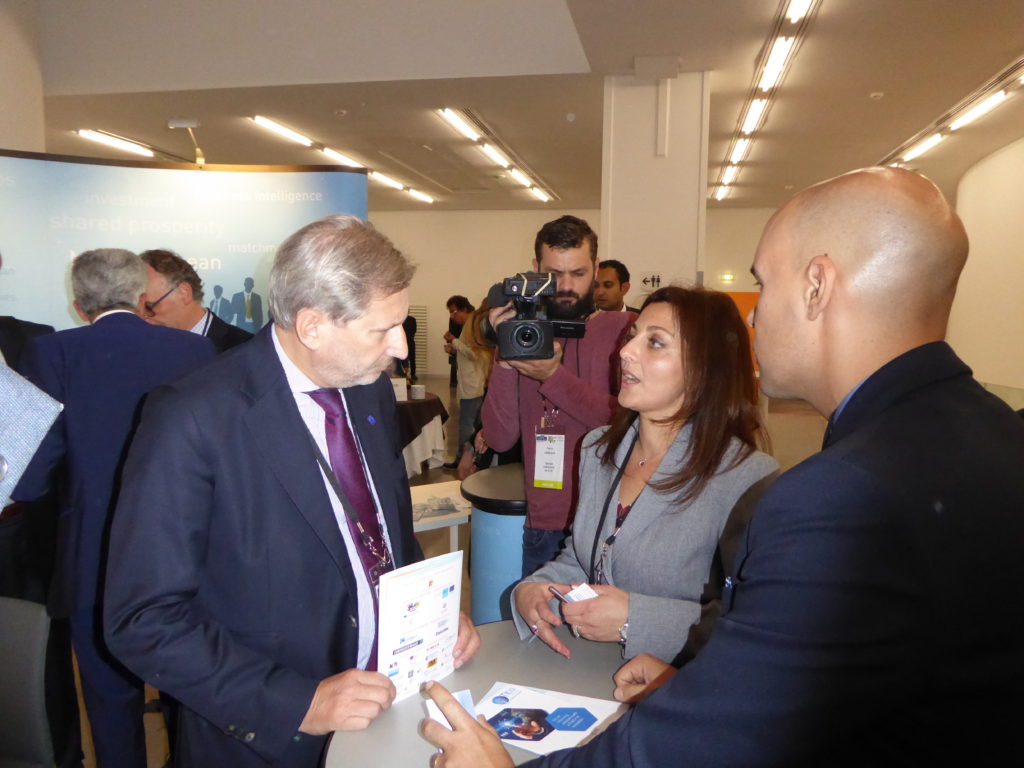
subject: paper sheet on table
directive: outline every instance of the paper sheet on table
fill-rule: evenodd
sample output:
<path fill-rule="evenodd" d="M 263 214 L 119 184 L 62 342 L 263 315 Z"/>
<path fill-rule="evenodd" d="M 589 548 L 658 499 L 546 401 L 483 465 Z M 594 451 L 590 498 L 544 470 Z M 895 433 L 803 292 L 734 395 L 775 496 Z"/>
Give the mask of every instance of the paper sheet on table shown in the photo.
<path fill-rule="evenodd" d="M 498 681 L 476 705 L 476 714 L 483 715 L 494 728 L 505 743 L 542 755 L 584 743 L 609 725 L 627 706 L 618 702 L 510 684 Z"/>
<path fill-rule="evenodd" d="M 379 587 L 378 670 L 389 677 L 397 689 L 396 702 L 417 692 L 424 681 L 442 679 L 454 670 L 452 653 L 458 634 L 463 555 L 460 550 L 419 562 L 385 574 L 381 577 Z"/>

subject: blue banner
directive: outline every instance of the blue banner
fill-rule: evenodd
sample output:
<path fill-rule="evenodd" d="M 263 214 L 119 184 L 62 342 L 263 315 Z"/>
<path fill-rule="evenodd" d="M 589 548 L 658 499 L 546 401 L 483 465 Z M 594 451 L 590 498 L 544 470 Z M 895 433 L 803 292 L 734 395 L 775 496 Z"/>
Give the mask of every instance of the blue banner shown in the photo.
<path fill-rule="evenodd" d="M 171 249 L 193 264 L 204 283 L 204 303 L 208 306 L 218 292 L 229 300 L 244 290 L 248 278 L 254 283 L 253 293 L 265 296 L 270 267 L 278 244 L 301 226 L 331 213 L 347 213 L 367 218 L 367 181 L 364 173 L 326 167 L 273 169 L 220 166 L 199 170 L 192 166 L 149 167 L 140 163 L 82 162 L 45 155 L 14 153 L 0 156 L 0 252 L 4 261 L 0 274 L 0 314 L 55 326 L 58 330 L 81 324 L 71 305 L 68 264 L 75 255 L 91 248 L 116 247 L 138 252 L 156 248 Z"/>

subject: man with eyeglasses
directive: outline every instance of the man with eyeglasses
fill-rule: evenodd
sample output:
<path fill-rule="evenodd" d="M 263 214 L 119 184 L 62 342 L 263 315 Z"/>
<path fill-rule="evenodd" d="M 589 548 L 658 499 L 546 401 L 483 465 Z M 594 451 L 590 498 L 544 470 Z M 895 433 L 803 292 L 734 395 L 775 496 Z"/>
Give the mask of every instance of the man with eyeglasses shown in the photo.
<path fill-rule="evenodd" d="M 182 703 L 175 766 L 317 766 L 328 732 L 366 728 L 395 698 L 386 660 L 377 663 L 377 587 L 380 574 L 422 558 L 413 534 L 408 482 L 398 442 L 394 393 L 387 372 L 394 359 L 407 357 L 404 329 L 413 266 L 381 233 L 353 216 L 336 215 L 305 226 L 279 246 L 270 277 L 271 322 L 254 339 L 196 374 L 161 389 L 150 398 L 124 471 L 107 572 L 106 633 L 115 654 L 130 668 Z M 464 614 L 455 631 L 454 662 L 458 667 L 475 652 L 480 639 Z"/>
<path fill-rule="evenodd" d="M 142 252 L 141 257 L 147 266 L 148 279 L 142 315 L 151 323 L 188 331 L 207 337 L 220 353 L 252 338 L 252 334 L 244 329 L 230 325 L 202 304 L 204 294 L 202 281 L 190 263 L 170 250 L 155 249 Z"/>
<path fill-rule="evenodd" d="M 104 538 L 109 525 L 120 467 L 143 399 L 151 389 L 197 368 L 215 356 L 208 340 L 181 331 L 148 324 L 135 314 L 147 282 L 146 266 L 136 254 L 118 248 L 86 251 L 71 262 L 71 281 L 75 309 L 88 325 L 39 337 L 29 343 L 22 358 L 22 372 L 27 378 L 65 406 L 63 412 L 43 442 L 11 496 L 18 501 L 36 501 L 52 488 L 59 490 L 60 515 L 57 526 L 57 553 L 50 595 L 51 615 L 68 619 L 98 766 L 146 768 L 142 683 L 116 662 L 103 642 L 98 612 L 103 598 L 100 586 L 105 558 Z M 147 577 L 144 565 L 136 573 L 137 578 Z"/>

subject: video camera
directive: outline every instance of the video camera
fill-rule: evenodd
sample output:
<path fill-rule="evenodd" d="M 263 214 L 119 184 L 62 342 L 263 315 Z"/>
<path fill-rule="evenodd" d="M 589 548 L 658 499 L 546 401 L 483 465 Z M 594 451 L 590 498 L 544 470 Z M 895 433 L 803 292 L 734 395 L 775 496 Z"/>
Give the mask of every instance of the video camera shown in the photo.
<path fill-rule="evenodd" d="M 488 335 L 496 340 L 500 357 L 505 360 L 550 359 L 554 353 L 553 342 L 555 337 L 566 338 L 583 338 L 585 331 L 585 322 L 581 320 L 548 319 L 548 309 L 556 293 L 556 279 L 552 273 L 525 272 L 507 278 L 493 286 L 488 293 L 488 301 L 491 307 L 500 307 L 512 300 L 516 312 L 515 318 L 504 321 L 495 329 L 487 327 Z"/>

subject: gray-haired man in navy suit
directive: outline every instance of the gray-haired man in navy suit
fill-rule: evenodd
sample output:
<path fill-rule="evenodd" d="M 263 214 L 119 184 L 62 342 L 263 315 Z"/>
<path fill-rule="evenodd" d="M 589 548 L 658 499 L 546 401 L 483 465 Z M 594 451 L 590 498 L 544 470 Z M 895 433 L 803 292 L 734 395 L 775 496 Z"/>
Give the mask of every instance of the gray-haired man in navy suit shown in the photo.
<path fill-rule="evenodd" d="M 407 356 L 403 328 L 413 267 L 382 234 L 354 217 L 338 215 L 314 222 L 289 237 L 279 248 L 271 273 L 270 304 L 274 320 L 251 341 L 221 356 L 204 371 L 158 391 L 149 402 L 127 463 L 113 531 L 107 580 L 106 629 L 110 645 L 127 666 L 182 702 L 176 757 L 177 766 L 316 766 L 328 732 L 364 728 L 391 704 L 396 689 L 376 668 L 376 580 L 381 572 L 421 558 L 413 533 L 409 490 L 397 434 L 393 388 L 385 372 L 393 359 Z M 473 626 L 462 616 L 454 652 L 456 666 L 473 654 L 480 641 Z"/>

